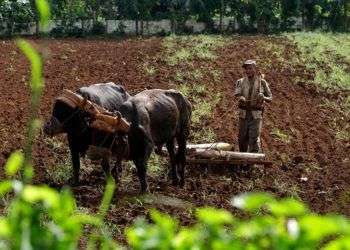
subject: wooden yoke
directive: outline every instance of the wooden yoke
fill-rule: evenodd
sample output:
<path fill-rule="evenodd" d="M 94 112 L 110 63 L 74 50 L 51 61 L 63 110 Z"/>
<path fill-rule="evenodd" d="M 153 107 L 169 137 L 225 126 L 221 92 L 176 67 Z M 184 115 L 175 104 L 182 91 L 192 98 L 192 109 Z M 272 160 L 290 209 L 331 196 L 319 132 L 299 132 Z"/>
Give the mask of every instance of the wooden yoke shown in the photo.
<path fill-rule="evenodd" d="M 118 111 L 116 114 L 110 112 L 102 107 L 75 93 L 69 90 L 64 89 L 62 95 L 55 99 L 65 103 L 73 108 L 79 108 L 87 112 L 91 115 L 94 120 L 90 125 L 90 127 L 109 133 L 122 132 L 126 133 L 129 131 L 130 125 L 124 118 L 123 119 Z"/>

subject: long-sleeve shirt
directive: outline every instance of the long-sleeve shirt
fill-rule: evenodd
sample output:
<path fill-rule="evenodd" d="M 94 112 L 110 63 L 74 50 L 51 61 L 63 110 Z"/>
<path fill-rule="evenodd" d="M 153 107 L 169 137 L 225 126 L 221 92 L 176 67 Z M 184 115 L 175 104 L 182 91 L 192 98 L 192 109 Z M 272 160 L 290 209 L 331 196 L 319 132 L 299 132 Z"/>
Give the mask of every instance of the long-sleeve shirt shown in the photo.
<path fill-rule="evenodd" d="M 241 96 L 245 97 L 246 100 L 251 102 L 250 103 L 252 106 L 256 105 L 258 101 L 258 96 L 261 92 L 264 96 L 264 100 L 267 101 L 271 101 L 272 99 L 272 94 L 270 90 L 269 86 L 266 80 L 262 78 L 258 77 L 251 81 L 246 77 L 245 77 L 238 80 L 237 79 L 235 91 L 235 96 Z M 252 110 L 252 115 L 254 119 L 261 119 L 262 117 L 262 111 L 258 110 Z M 242 109 L 239 109 L 239 117 L 241 118 L 245 118 L 246 116 L 247 111 Z"/>

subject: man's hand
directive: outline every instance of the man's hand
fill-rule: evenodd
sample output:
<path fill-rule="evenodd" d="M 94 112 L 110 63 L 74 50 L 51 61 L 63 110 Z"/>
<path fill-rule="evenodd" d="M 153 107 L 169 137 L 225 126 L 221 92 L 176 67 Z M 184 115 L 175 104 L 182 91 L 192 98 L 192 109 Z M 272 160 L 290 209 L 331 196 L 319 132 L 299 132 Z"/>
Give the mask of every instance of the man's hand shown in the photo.
<path fill-rule="evenodd" d="M 259 106 L 263 105 L 264 101 L 265 101 L 265 97 L 263 93 L 259 93 L 257 97 L 257 105 Z"/>
<path fill-rule="evenodd" d="M 259 93 L 257 98 L 259 102 L 260 101 L 263 101 L 265 97 L 263 93 Z"/>
<path fill-rule="evenodd" d="M 247 99 L 243 96 L 240 96 L 238 100 L 239 104 L 245 104 L 246 100 Z"/>
<path fill-rule="evenodd" d="M 243 107 L 246 105 L 246 98 L 244 96 L 240 96 L 238 100 L 238 107 L 242 108 Z"/>

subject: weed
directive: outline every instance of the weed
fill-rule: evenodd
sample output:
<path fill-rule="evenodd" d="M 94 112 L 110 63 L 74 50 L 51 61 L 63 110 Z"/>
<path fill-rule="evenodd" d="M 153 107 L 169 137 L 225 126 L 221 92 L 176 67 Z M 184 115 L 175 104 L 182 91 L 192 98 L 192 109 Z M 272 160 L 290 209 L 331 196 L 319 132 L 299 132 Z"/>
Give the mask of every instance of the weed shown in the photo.
<path fill-rule="evenodd" d="M 203 102 L 195 104 L 194 109 L 192 113 L 192 122 L 194 126 L 197 126 L 203 123 L 202 119 L 206 119 L 210 117 L 212 112 L 212 107 L 211 103 L 207 102 Z"/>
<path fill-rule="evenodd" d="M 214 131 L 210 128 L 203 128 L 193 133 L 192 138 L 193 136 L 193 143 L 212 143 L 216 141 L 217 139 L 217 137 Z"/>
<path fill-rule="evenodd" d="M 147 62 L 145 63 L 144 63 L 143 67 L 146 74 L 150 76 L 151 76 L 155 75 L 156 71 L 157 71 L 155 67 L 151 65 Z"/>
<path fill-rule="evenodd" d="M 200 80 L 203 76 L 203 74 L 200 69 L 197 69 L 193 71 L 192 75 L 195 80 Z"/>
<path fill-rule="evenodd" d="M 192 85 L 192 91 L 195 95 L 199 96 L 203 96 L 202 97 L 206 95 L 207 91 L 207 89 L 205 85 L 201 84 L 196 84 Z"/>
<path fill-rule="evenodd" d="M 167 162 L 166 158 L 160 156 L 154 153 L 152 153 L 150 158 L 148 162 L 148 169 L 149 175 L 155 177 L 160 175 L 166 167 Z"/>
<path fill-rule="evenodd" d="M 347 142 L 345 141 L 350 141 L 350 127 L 349 125 L 343 130 L 337 131 L 335 136 L 337 140 L 343 141 Z"/>
<path fill-rule="evenodd" d="M 289 144 L 291 141 L 291 136 L 287 134 L 283 131 L 277 128 L 274 128 L 272 132 L 271 131 L 271 135 L 275 136 L 275 138 L 276 138 L 284 143 Z"/>
<path fill-rule="evenodd" d="M 56 152 L 61 150 L 62 149 L 66 147 L 64 144 L 55 137 L 49 138 L 51 137 L 45 137 L 44 140 L 45 144 L 54 151 Z"/>
<path fill-rule="evenodd" d="M 274 180 L 273 187 L 276 189 L 277 193 L 282 194 L 280 195 L 291 197 L 295 199 L 300 200 L 300 195 L 302 192 L 298 185 L 296 184 L 292 184 L 288 182 L 278 178 L 275 178 Z"/>
<path fill-rule="evenodd" d="M 314 80 L 316 84 L 322 88 L 331 89 L 341 88 L 342 89 L 350 89 L 350 72 L 345 70 L 348 66 L 350 62 L 350 42 L 347 34 L 342 34 L 306 32 L 298 32 L 296 33 L 288 34 L 287 37 L 296 43 L 303 56 L 305 65 L 307 69 L 315 71 L 315 76 Z"/>
<path fill-rule="evenodd" d="M 175 76 L 175 80 L 179 82 L 183 82 L 184 80 L 184 75 L 181 71 L 177 71 L 179 72 L 176 72 Z"/>
<path fill-rule="evenodd" d="M 212 75 L 215 82 L 219 82 L 221 78 L 221 72 L 218 70 L 211 70 L 210 72 Z"/>
<path fill-rule="evenodd" d="M 203 35 L 199 36 L 171 36 L 164 39 L 163 46 L 165 50 L 166 56 L 166 61 L 168 65 L 173 66 L 180 64 L 189 63 L 192 58 L 196 57 L 200 59 L 207 60 L 213 60 L 217 58 L 217 57 L 212 50 L 225 44 L 225 39 L 219 36 L 214 36 Z"/>
<path fill-rule="evenodd" d="M 186 96 L 190 96 L 191 92 L 191 87 L 187 84 L 182 84 L 178 86 L 178 90 L 184 95 Z"/>
<path fill-rule="evenodd" d="M 102 234 L 106 237 L 110 239 L 112 239 L 117 235 L 121 233 L 121 231 L 118 227 L 118 225 L 110 221 L 106 220 L 103 225 L 101 229 Z"/>
<path fill-rule="evenodd" d="M 59 184 L 66 183 L 72 176 L 72 166 L 69 157 L 66 157 L 62 159 L 64 160 L 56 159 L 55 160 L 54 167 L 49 167 L 51 168 L 46 169 L 46 174 L 49 180 L 53 181 L 55 183 L 61 183 Z"/>
<path fill-rule="evenodd" d="M 192 58 L 192 54 L 191 53 L 188 49 L 182 48 L 181 49 L 177 51 L 172 55 L 168 56 L 166 60 L 169 66 L 174 66 L 180 63 L 185 63 L 191 59 Z"/>
<path fill-rule="evenodd" d="M 291 160 L 288 154 L 284 153 L 280 153 L 278 156 L 280 160 L 282 165 L 288 165 L 291 161 Z"/>

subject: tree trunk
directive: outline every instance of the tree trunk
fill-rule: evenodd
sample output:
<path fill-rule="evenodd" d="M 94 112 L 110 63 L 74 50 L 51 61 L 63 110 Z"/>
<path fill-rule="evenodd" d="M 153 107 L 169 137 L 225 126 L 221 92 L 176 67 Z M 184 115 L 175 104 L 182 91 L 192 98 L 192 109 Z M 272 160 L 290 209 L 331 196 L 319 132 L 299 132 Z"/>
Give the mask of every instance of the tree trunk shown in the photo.
<path fill-rule="evenodd" d="M 36 36 L 39 36 L 40 32 L 40 27 L 38 19 L 38 17 L 35 22 L 36 28 Z"/>
<path fill-rule="evenodd" d="M 141 30 L 140 33 L 142 37 L 144 33 L 144 21 L 142 18 L 140 22 L 141 28 Z"/>
<path fill-rule="evenodd" d="M 221 34 L 223 30 L 223 20 L 224 4 L 224 0 L 221 0 L 220 15 L 220 22 L 219 26 L 220 24 L 219 28 Z"/>
<path fill-rule="evenodd" d="M 344 31 L 347 31 L 348 29 L 348 20 L 349 22 L 347 15 L 348 10 L 347 9 L 348 5 L 347 2 L 348 2 L 347 0 L 343 0 L 343 4 L 344 12 L 343 20 L 344 24 L 343 23 L 344 29 Z"/>
<path fill-rule="evenodd" d="M 137 17 L 135 20 L 135 29 L 136 27 L 135 33 L 136 31 L 136 36 L 140 35 L 139 34 L 139 21 Z"/>

